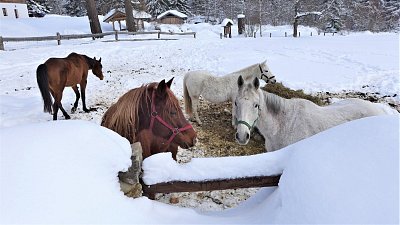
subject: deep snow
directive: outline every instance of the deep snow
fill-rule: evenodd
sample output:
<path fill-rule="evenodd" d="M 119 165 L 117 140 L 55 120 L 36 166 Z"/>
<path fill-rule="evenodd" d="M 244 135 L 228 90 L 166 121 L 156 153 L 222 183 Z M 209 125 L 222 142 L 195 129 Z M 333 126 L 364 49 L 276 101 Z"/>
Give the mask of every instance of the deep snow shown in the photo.
<path fill-rule="evenodd" d="M 222 27 L 205 24 L 178 26 L 161 26 L 167 30 L 192 30 L 197 32 L 197 38 L 186 36 L 178 36 L 169 41 L 109 42 L 88 39 L 65 41 L 58 47 L 55 42 L 39 42 L 5 43 L 6 51 L 0 52 L 0 217 L 0 223 L 215 223 L 399 223 L 399 116 L 367 118 L 341 125 L 281 150 L 282 159 L 267 165 L 283 169 L 280 187 L 263 189 L 250 199 L 236 208 L 222 212 L 200 213 L 194 210 L 174 207 L 143 198 L 135 199 L 126 198 L 119 190 L 116 173 L 127 168 L 129 161 L 129 144 L 114 133 L 98 126 L 104 108 L 108 107 L 128 90 L 146 83 L 176 77 L 172 88 L 178 97 L 182 97 L 182 77 L 187 70 L 206 69 L 218 75 L 226 74 L 266 59 L 277 80 L 292 88 L 302 88 L 309 92 L 325 91 L 338 92 L 344 89 L 359 91 L 369 91 L 392 96 L 391 100 L 399 102 L 399 34 L 385 33 L 380 34 L 362 33 L 348 34 L 344 36 L 303 36 L 299 38 L 283 37 L 284 31 L 291 32 L 291 27 L 263 27 L 265 33 L 272 32 L 273 38 L 243 38 L 236 35 L 231 39 L 218 39 Z M 64 57 L 73 51 L 102 58 L 105 80 L 101 81 L 90 74 L 88 82 L 87 95 L 87 105 L 99 107 L 99 112 L 70 114 L 74 120 L 50 122 L 51 116 L 42 112 L 42 104 L 35 76 L 36 67 L 50 57 Z M 86 17 L 74 18 L 59 16 L 47 16 L 41 19 L 8 20 L 0 22 L 0 36 L 30 36 L 53 35 L 57 32 L 64 34 L 90 33 Z M 65 89 L 63 100 L 64 106 L 68 112 L 75 97 L 71 89 Z M 163 155 L 158 155 L 148 159 L 162 158 L 167 167 L 190 167 L 190 163 L 186 165 L 176 165 Z M 262 163 L 258 171 L 273 170 Z M 308 33 L 314 29 L 300 27 L 302 34 Z M 103 31 L 111 30 L 111 24 L 102 24 Z M 207 159 L 195 159 L 192 163 L 201 162 L 207 165 Z M 274 155 L 262 155 L 272 162 Z M 242 157 L 243 164 L 248 164 L 247 157 Z M 222 174 L 214 168 L 215 174 Z"/>

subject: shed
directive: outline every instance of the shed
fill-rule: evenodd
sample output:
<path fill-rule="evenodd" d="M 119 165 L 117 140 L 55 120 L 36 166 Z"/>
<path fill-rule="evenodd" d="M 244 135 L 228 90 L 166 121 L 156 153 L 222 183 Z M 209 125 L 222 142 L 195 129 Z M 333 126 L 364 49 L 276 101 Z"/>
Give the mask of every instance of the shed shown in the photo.
<path fill-rule="evenodd" d="M 150 22 L 149 21 L 151 20 L 152 16 L 148 13 L 144 11 L 135 11 L 134 9 L 133 14 L 133 16 L 135 20 L 135 24 L 136 23 L 139 30 L 143 30 L 144 28 L 144 21 Z"/>
<path fill-rule="evenodd" d="M 169 10 L 157 16 L 157 20 L 161 23 L 166 24 L 183 24 L 187 19 L 187 15 L 180 12 L 176 10 Z"/>
<path fill-rule="evenodd" d="M 224 37 L 230 36 L 228 37 L 230 38 L 232 37 L 231 32 L 231 26 L 234 24 L 232 20 L 227 18 L 225 18 L 222 22 L 221 24 L 224 28 Z"/>
<path fill-rule="evenodd" d="M 104 16 L 103 21 L 104 22 L 112 22 L 113 24 L 113 30 L 115 31 L 114 21 L 118 21 L 120 30 L 122 30 L 121 25 L 121 20 L 126 20 L 126 16 L 125 9 L 113 9 L 110 11 Z M 133 16 L 135 20 L 135 23 L 139 29 L 144 29 L 144 25 L 143 21 L 150 21 L 151 17 L 151 15 L 144 11 L 139 11 L 133 10 Z"/>
<path fill-rule="evenodd" d="M 114 32 L 115 30 L 115 26 L 114 22 L 117 21 L 119 24 L 119 29 L 122 30 L 121 25 L 121 20 L 126 20 L 126 16 L 125 11 L 124 9 L 113 9 L 110 11 L 104 16 L 103 21 L 107 23 L 112 22 Z"/>

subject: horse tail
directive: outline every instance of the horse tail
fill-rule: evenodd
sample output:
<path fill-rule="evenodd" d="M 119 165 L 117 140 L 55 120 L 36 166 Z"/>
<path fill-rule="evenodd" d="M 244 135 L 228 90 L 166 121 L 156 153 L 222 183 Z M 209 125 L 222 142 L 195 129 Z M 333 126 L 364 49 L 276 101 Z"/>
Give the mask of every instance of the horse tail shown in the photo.
<path fill-rule="evenodd" d="M 188 114 L 192 114 L 192 102 L 191 98 L 187 89 L 187 86 L 186 81 L 189 74 L 185 74 L 183 82 L 184 97 L 185 109 L 186 113 Z"/>
<path fill-rule="evenodd" d="M 42 96 L 44 103 L 44 112 L 52 113 L 52 100 L 49 89 L 48 76 L 47 66 L 44 64 L 40 64 L 37 69 L 36 74 L 37 78 L 37 82 Z"/>

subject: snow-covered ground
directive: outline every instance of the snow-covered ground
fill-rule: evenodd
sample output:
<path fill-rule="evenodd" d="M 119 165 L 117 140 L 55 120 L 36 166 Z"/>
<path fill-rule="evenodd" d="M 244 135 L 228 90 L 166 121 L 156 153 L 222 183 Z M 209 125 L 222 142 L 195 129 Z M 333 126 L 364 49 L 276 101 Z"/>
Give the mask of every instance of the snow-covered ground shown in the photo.
<path fill-rule="evenodd" d="M 125 198 L 119 190 L 116 176 L 118 171 L 126 169 L 129 163 L 129 144 L 116 134 L 98 126 L 104 109 L 108 107 L 128 90 L 146 83 L 175 77 L 172 89 L 178 97 L 182 97 L 182 76 L 189 70 L 204 69 L 222 75 L 267 59 L 270 68 L 279 81 L 292 88 L 301 88 L 308 92 L 326 91 L 333 92 L 348 90 L 378 92 L 396 102 L 400 102 L 399 67 L 399 35 L 394 33 L 353 33 L 342 36 L 308 36 L 312 28 L 301 27 L 302 38 L 283 37 L 284 32 L 292 32 L 290 27 L 263 27 L 264 38 L 245 38 L 237 36 L 233 28 L 233 39 L 218 39 L 222 27 L 203 24 L 179 27 L 169 26 L 160 27 L 166 30 L 197 31 L 196 40 L 191 36 L 175 36 L 170 40 L 105 42 L 113 37 L 93 41 L 89 39 L 65 41 L 58 47 L 55 42 L 5 42 L 6 51 L 0 51 L 0 223 L 227 223 L 399 223 L 399 116 L 367 118 L 344 124 L 281 150 L 285 160 L 276 160 L 275 168 L 284 168 L 279 188 L 265 188 L 236 208 L 222 212 L 205 213 L 167 205 L 144 198 L 134 199 Z M 99 107 L 99 112 L 82 113 L 80 103 L 77 114 L 71 114 L 72 120 L 52 122 L 50 115 L 42 112 L 42 101 L 37 87 L 35 73 L 37 66 L 50 57 L 66 57 L 71 51 L 102 59 L 105 80 L 101 81 L 94 76 L 89 76 L 87 91 L 87 105 Z M 59 16 L 47 16 L 41 19 L 1 20 L 0 25 L 0 37 L 55 35 L 56 31 L 65 34 L 90 33 L 87 17 L 75 18 Z M 71 89 L 65 89 L 63 99 L 64 106 L 69 112 L 75 97 Z M 172 167 L 177 166 L 160 154 L 159 159 Z M 103 31 L 111 31 L 111 25 L 102 23 Z M 271 169 L 267 166 L 260 163 L 260 171 Z M 267 32 L 272 32 L 272 38 L 268 37 Z"/>

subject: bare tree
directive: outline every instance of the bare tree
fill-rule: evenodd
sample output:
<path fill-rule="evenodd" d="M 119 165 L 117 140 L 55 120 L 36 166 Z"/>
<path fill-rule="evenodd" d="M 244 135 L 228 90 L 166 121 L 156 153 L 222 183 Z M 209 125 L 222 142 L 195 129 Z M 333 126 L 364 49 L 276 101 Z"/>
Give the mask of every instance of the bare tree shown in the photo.
<path fill-rule="evenodd" d="M 133 14 L 133 9 L 132 5 L 131 0 L 124 0 L 125 4 L 126 22 L 127 30 L 130 32 L 135 32 L 136 30 Z"/>
<path fill-rule="evenodd" d="M 94 0 L 86 0 L 86 4 L 89 21 L 92 34 L 98 33 L 102 33 L 101 27 L 99 22 L 98 15 L 95 2 Z"/>

